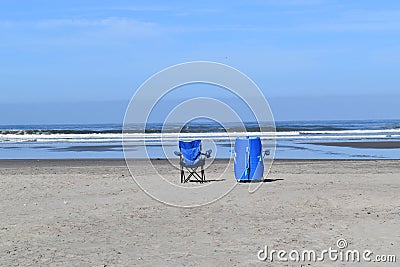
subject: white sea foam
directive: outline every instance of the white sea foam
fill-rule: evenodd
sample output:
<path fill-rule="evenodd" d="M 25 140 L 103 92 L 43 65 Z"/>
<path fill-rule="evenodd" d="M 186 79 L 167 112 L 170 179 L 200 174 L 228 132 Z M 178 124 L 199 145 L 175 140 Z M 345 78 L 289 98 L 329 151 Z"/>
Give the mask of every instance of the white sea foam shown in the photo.
<path fill-rule="evenodd" d="M 196 138 L 208 140 L 215 140 L 224 141 L 231 140 L 237 137 L 244 136 L 259 136 L 263 139 L 292 140 L 310 140 L 314 139 L 319 140 L 326 139 L 330 140 L 335 139 L 349 139 L 356 140 L 379 139 L 396 139 L 400 138 L 400 129 L 390 129 L 386 130 L 354 130 L 332 131 L 301 131 L 279 132 L 247 132 L 249 133 L 236 132 L 227 134 L 223 132 L 203 133 L 129 133 L 125 134 L 105 133 L 77 134 L 27 134 L 23 135 L 15 134 L 0 134 L 0 142 L 5 143 L 33 142 L 42 143 L 96 143 L 119 142 L 123 139 L 130 142 L 157 141 L 163 140 L 164 141 L 180 139 L 191 139 Z"/>

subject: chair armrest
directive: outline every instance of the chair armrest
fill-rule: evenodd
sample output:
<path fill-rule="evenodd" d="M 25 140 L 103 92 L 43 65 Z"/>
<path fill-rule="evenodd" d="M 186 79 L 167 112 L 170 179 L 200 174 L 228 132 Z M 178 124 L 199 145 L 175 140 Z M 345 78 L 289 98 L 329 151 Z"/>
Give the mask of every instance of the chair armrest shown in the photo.
<path fill-rule="evenodd" d="M 174 153 L 175 155 L 180 157 L 181 155 L 182 157 L 182 153 L 177 151 L 174 151 Z"/>
<path fill-rule="evenodd" d="M 212 151 L 210 148 L 209 150 L 208 150 L 204 153 L 200 153 L 203 155 L 207 158 L 210 158 Z"/>

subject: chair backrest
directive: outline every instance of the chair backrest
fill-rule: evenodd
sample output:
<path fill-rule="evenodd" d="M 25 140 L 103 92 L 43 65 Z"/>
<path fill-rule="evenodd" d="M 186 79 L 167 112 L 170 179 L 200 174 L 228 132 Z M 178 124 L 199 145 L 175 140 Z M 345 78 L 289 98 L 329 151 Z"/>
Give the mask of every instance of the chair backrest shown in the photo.
<path fill-rule="evenodd" d="M 237 138 L 235 142 L 235 163 L 234 168 L 235 176 L 237 180 L 258 180 L 263 177 L 264 167 L 262 155 L 262 146 L 260 137 L 247 137 L 245 138 Z"/>
<path fill-rule="evenodd" d="M 185 161 L 189 162 L 188 163 L 192 162 L 192 163 L 199 159 L 201 154 L 201 140 L 195 140 L 193 141 L 188 142 L 184 141 L 179 141 L 179 148 Z"/>

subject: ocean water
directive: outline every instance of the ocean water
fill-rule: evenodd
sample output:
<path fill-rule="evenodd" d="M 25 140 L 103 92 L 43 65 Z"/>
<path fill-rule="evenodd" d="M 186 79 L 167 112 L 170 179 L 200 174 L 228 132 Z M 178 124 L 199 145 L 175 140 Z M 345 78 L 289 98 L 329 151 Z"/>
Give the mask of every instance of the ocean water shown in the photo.
<path fill-rule="evenodd" d="M 128 151 L 131 156 L 139 158 L 149 157 L 154 158 L 173 157 L 173 151 L 177 149 L 177 132 L 181 140 L 203 139 L 203 148 L 213 148 L 213 156 L 219 158 L 230 158 L 235 136 L 252 135 L 261 136 L 266 149 L 270 149 L 273 145 L 272 139 L 276 140 L 275 158 L 280 159 L 400 159 L 400 120 L 387 120 L 371 121 L 300 121 L 276 122 L 276 132 L 270 127 L 261 127 L 254 123 L 245 123 L 247 134 L 243 133 L 243 128 L 237 125 L 229 124 L 222 125 L 212 122 L 193 122 L 186 125 L 182 128 L 180 124 L 164 126 L 160 124 L 147 124 L 145 131 L 134 125 L 130 125 L 128 130 L 124 132 L 124 137 L 129 143 Z M 91 125 L 6 125 L 0 126 L 0 159 L 49 159 L 72 158 L 123 158 L 122 139 L 123 133 L 121 124 L 95 124 Z"/>

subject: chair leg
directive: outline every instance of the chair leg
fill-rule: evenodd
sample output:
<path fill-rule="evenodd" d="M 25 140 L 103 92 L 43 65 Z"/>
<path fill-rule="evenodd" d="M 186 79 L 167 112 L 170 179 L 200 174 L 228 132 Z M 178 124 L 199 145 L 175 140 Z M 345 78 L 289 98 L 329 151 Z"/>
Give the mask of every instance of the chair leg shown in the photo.
<path fill-rule="evenodd" d="M 181 170 L 181 183 L 184 183 L 185 181 L 185 177 L 184 172 L 185 171 Z"/>
<path fill-rule="evenodd" d="M 188 170 L 189 173 L 187 177 L 185 177 L 184 182 L 187 183 L 185 182 L 190 182 L 190 179 L 193 175 L 194 178 L 196 178 L 194 173 L 196 173 L 190 170 Z"/>
<path fill-rule="evenodd" d="M 181 170 L 181 183 L 184 183 L 189 182 L 191 177 L 194 177 L 198 182 L 203 183 L 206 181 L 205 178 L 205 172 L 203 167 L 201 167 L 201 171 L 200 175 L 196 170 L 197 170 L 197 167 L 192 169 L 186 168 L 188 172 L 188 176 L 186 178 L 183 168 Z"/>

